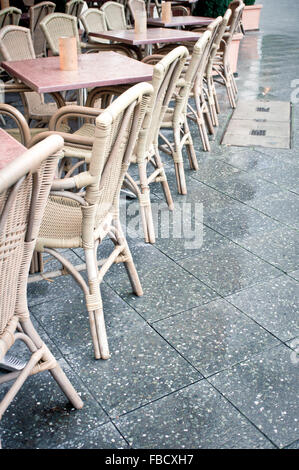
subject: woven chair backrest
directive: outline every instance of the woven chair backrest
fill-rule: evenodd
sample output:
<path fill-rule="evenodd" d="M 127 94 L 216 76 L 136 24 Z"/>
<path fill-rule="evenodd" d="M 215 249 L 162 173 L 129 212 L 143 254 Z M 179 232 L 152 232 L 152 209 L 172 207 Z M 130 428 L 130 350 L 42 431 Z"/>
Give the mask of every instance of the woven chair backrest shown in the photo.
<path fill-rule="evenodd" d="M 188 51 L 186 47 L 182 46 L 178 46 L 166 55 L 154 66 L 152 83 L 154 90 L 153 96 L 150 104 L 151 122 L 146 140 L 145 147 L 146 152 L 150 151 L 152 145 L 157 145 L 160 129 L 164 116 L 175 90 L 188 56 Z"/>
<path fill-rule="evenodd" d="M 0 10 L 0 29 L 7 25 L 18 25 L 22 14 L 22 11 L 14 7 L 10 7 Z"/>
<path fill-rule="evenodd" d="M 44 18 L 41 22 L 40 26 L 44 34 L 52 54 L 56 56 L 59 55 L 59 38 L 63 36 L 66 37 L 76 37 L 78 53 L 81 53 L 81 48 L 79 35 L 77 23 L 77 19 L 75 16 L 69 15 L 62 13 L 52 13 Z"/>
<path fill-rule="evenodd" d="M 233 12 L 229 9 L 228 9 L 222 19 L 221 23 L 217 29 L 209 54 L 207 68 L 207 72 L 208 74 L 212 73 L 213 64 L 215 59 L 215 57 L 218 51 L 221 46 L 222 38 L 226 31 L 228 23 L 231 17 L 232 13 Z"/>
<path fill-rule="evenodd" d="M 98 32 L 107 31 L 106 19 L 104 12 L 96 8 L 89 8 L 80 16 L 80 20 L 82 23 L 87 35 L 91 32 Z M 105 43 L 109 43 L 109 40 L 102 39 L 93 37 L 92 40 L 94 42 Z"/>
<path fill-rule="evenodd" d="M 183 113 L 187 113 L 187 108 L 189 97 L 190 91 L 191 93 L 198 76 L 203 77 L 204 71 L 206 67 L 206 52 L 209 47 L 209 42 L 210 44 L 212 34 L 211 31 L 205 31 L 201 37 L 196 43 L 193 49 L 190 61 L 185 70 L 183 76 L 185 86 L 181 88 L 179 95 L 178 106 L 177 104 L 175 112 L 177 112 L 179 117 Z"/>
<path fill-rule="evenodd" d="M 1 293 L 0 300 L 0 345 L 1 347 L 1 336 L 5 335 L 5 331 L 14 318 L 23 314 L 27 314 L 26 288 L 30 262 L 39 228 L 56 168 L 58 159 L 57 152 L 63 147 L 63 139 L 57 135 L 53 135 L 33 147 L 18 157 L 0 171 L 0 289 Z M 4 350 L 0 347 L 0 357 Z"/>
<path fill-rule="evenodd" d="M 46 40 L 44 35 L 40 27 L 40 22 L 48 15 L 54 12 L 56 5 L 52 2 L 41 2 L 31 7 L 29 11 L 30 15 L 30 29 L 33 41 L 34 48 L 35 50 L 36 56 L 40 56 L 44 54 L 46 49 Z"/>
<path fill-rule="evenodd" d="M 127 26 L 125 14 L 125 9 L 123 5 L 119 3 L 111 1 L 108 1 L 102 5 L 101 9 L 105 14 L 106 22 L 108 30 L 123 30 L 127 29 Z"/>
<path fill-rule="evenodd" d="M 148 107 L 154 88 L 148 83 L 139 83 L 123 93 L 104 110 L 96 119 L 95 137 L 89 169 L 90 175 L 94 178 L 93 182 L 86 187 L 85 199 L 89 207 L 82 207 L 83 215 L 83 244 L 92 242 L 90 238 L 94 236 L 88 227 L 97 227 L 108 213 L 114 211 L 114 213 L 118 211 L 119 196 L 125 175 L 129 166 L 136 141 L 141 130 L 146 133 L 150 122 L 148 118 Z"/>
<path fill-rule="evenodd" d="M 72 0 L 66 3 L 65 13 L 69 15 L 75 16 L 75 17 L 79 18 L 82 12 L 82 10 L 84 6 L 84 1 L 82 0 Z"/>

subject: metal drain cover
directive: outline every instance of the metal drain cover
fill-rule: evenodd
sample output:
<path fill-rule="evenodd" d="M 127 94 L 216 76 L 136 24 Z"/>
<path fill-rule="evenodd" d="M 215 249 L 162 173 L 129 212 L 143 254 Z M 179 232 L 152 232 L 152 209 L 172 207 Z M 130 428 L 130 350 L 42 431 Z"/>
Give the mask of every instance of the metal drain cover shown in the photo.
<path fill-rule="evenodd" d="M 222 141 L 222 145 L 249 146 L 258 146 L 274 148 L 290 148 L 291 132 L 290 126 L 291 106 L 289 102 L 276 102 L 254 101 L 246 102 L 242 101 L 237 107 L 233 114 Z"/>

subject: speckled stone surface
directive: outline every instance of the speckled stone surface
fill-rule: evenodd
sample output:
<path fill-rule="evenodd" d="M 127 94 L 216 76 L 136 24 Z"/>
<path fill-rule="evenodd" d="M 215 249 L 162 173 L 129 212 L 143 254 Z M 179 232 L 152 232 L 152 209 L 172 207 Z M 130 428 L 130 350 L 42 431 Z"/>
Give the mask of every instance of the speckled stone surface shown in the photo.
<path fill-rule="evenodd" d="M 181 312 L 210 301 L 219 296 L 216 292 L 200 281 L 184 269 L 170 260 L 167 267 L 155 268 L 145 274 L 142 279 L 144 293 L 142 297 L 137 297 L 132 293 L 127 279 L 109 280 L 108 284 L 130 305 L 144 318 L 148 321 L 153 321 L 164 318 L 172 314 Z M 187 291 L 189 295 L 184 295 Z"/>
<path fill-rule="evenodd" d="M 278 343 L 280 342 L 252 320 L 224 300 L 216 300 L 203 307 L 192 310 L 155 323 L 154 328 L 173 346 L 205 376 L 207 376 L 226 368 Z"/>
<path fill-rule="evenodd" d="M 18 398 L 14 400 L 4 415 L 1 423 L 3 448 L 54 448 L 59 446 L 62 442 L 82 436 L 82 428 L 86 432 L 90 431 L 101 424 L 110 421 L 103 409 L 64 360 L 60 360 L 60 364 L 70 380 L 80 394 L 84 404 L 84 408 L 78 412 L 71 406 L 49 373 L 45 373 L 30 377 L 26 382 L 19 393 Z"/>
<path fill-rule="evenodd" d="M 107 361 L 99 361 L 93 360 L 89 351 L 82 352 L 79 358 L 75 351 L 67 357 L 75 371 L 91 392 L 95 394 L 107 413 L 112 417 L 124 414 L 149 402 L 157 399 L 171 392 L 202 379 L 202 375 L 184 359 L 157 333 L 147 325 L 140 328 L 132 328 L 129 332 L 110 338 L 111 359 Z"/>
<path fill-rule="evenodd" d="M 60 449 L 126 449 L 130 448 L 127 442 L 122 437 L 118 431 L 112 423 L 106 423 L 99 427 L 86 433 L 82 436 L 76 439 L 70 439 L 65 441 L 56 448 Z"/>
<path fill-rule="evenodd" d="M 255 357 L 236 366 L 229 370 L 220 373 L 208 380 L 222 393 L 264 433 L 279 447 L 283 447 L 293 442 L 298 435 L 299 417 L 298 387 L 299 375 L 298 363 L 296 366 L 291 360 L 290 351 L 286 346 L 282 345 L 263 352 Z"/>
<path fill-rule="evenodd" d="M 274 446 L 258 432 L 256 428 L 235 409 L 216 391 L 205 381 L 202 381 L 197 384 L 191 386 L 125 416 L 116 421 L 117 425 L 130 444 L 136 448 L 218 448 L 270 448 Z"/>
<path fill-rule="evenodd" d="M 128 448 L 261 448 L 284 447 L 299 449 L 298 417 L 298 283 L 299 279 L 298 196 L 299 107 L 298 76 L 299 8 L 292 0 L 263 0 L 260 31 L 247 33 L 240 45 L 237 83 L 239 90 L 239 102 L 258 100 L 292 101 L 292 148 L 286 150 L 255 147 L 230 147 L 219 144 L 232 113 L 224 87 L 216 85 L 220 104 L 219 127 L 211 139 L 211 152 L 204 152 L 196 125 L 190 125 L 199 165 L 198 171 L 190 170 L 185 149 L 183 153 L 188 195 L 178 195 L 172 159 L 161 153 L 177 213 L 182 213 L 183 237 L 175 235 L 175 220 L 168 210 L 160 183 L 151 184 L 151 200 L 158 214 L 156 245 L 145 244 L 139 227 L 138 204 L 121 194 L 121 220 L 128 227 L 127 238 L 144 290 L 144 297 L 137 298 L 133 293 L 123 265 L 117 264 L 109 270 L 100 286 L 111 355 L 108 361 L 94 360 L 87 312 L 82 291 L 69 275 L 28 285 L 28 298 L 34 324 L 85 401 L 83 410 L 73 411 L 48 372 L 31 377 L 3 416 L 0 427 L 3 448 L 117 449 Z M 84 262 L 83 249 L 62 250 L 75 265 Z M 5 100 L 23 112 L 20 97 L 8 93 Z M 98 258 L 108 256 L 112 244 L 105 240 L 98 250 Z M 24 347 L 17 343 L 11 351 L 24 358 Z M 45 270 L 57 269 L 60 264 L 50 260 Z M 165 237 L 164 228 L 169 215 L 170 238 Z M 199 244 L 191 246 L 186 244 L 196 235 Z M 129 172 L 136 177 L 138 173 L 136 165 L 132 165 Z M 203 219 L 194 212 L 195 207 L 202 207 Z"/>
<path fill-rule="evenodd" d="M 206 250 L 203 250 L 199 255 L 177 261 L 181 266 L 217 292 L 223 296 L 236 292 L 268 278 L 276 277 L 280 275 L 280 271 L 266 263 L 247 251 L 230 241 L 226 241 L 226 243 L 217 247 L 207 245 Z"/>
<path fill-rule="evenodd" d="M 241 292 L 233 295 L 228 298 L 231 303 L 248 315 L 269 331 L 284 341 L 295 337 L 299 330 L 298 303 L 299 290 L 297 282 L 286 276 L 282 276 L 272 280 L 252 287 Z"/>

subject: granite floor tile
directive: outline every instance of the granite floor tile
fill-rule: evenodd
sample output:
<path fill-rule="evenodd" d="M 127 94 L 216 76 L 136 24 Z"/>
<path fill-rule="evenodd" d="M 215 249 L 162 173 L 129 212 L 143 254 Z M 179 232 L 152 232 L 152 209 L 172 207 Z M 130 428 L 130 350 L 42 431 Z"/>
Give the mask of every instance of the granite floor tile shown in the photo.
<path fill-rule="evenodd" d="M 202 379 L 201 374 L 197 371 L 181 357 L 177 353 L 164 339 L 149 326 L 144 323 L 144 327 L 134 328 L 122 335 L 110 337 L 110 345 L 111 357 L 108 361 L 96 360 L 91 360 L 89 352 L 82 352 L 79 357 L 75 351 L 68 356 L 68 360 L 83 382 L 96 397 L 106 411 L 112 418 L 128 412 L 178 389 Z"/>
<path fill-rule="evenodd" d="M 257 172 L 251 172 L 253 179 L 255 176 L 259 177 L 276 184 L 281 187 L 297 193 L 299 192 L 299 166 L 295 166 L 292 164 L 285 161 L 282 167 L 271 167 L 261 170 Z"/>
<path fill-rule="evenodd" d="M 2 444 L 3 448 L 24 448 L 33 449 L 58 447 L 62 442 L 76 439 L 109 420 L 101 407 L 63 359 L 60 364 L 75 388 L 81 396 L 85 406 L 80 410 L 75 410 L 61 391 L 49 373 L 42 373 L 29 377 L 3 416 L 1 423 Z"/>
<path fill-rule="evenodd" d="M 166 317 L 172 314 L 177 313 L 208 302 L 217 297 L 217 293 L 205 285 L 174 262 L 170 260 L 167 267 L 163 267 L 149 271 L 140 277 L 143 288 L 143 296 L 138 297 L 131 293 L 130 287 L 126 279 L 109 279 L 109 285 L 130 305 L 144 318 L 149 322 L 158 320 Z M 184 294 L 188 291 L 188 295 Z"/>
<path fill-rule="evenodd" d="M 287 276 L 280 276 L 280 277 L 244 290 L 227 298 L 227 300 L 253 319 L 263 327 L 283 341 L 291 339 L 298 335 L 299 328 L 298 307 L 299 294 L 298 283 Z"/>
<path fill-rule="evenodd" d="M 270 278 L 279 276 L 281 272 L 269 264 L 261 260 L 252 254 L 227 239 L 226 243 L 215 247 L 207 246 L 199 255 L 194 254 L 192 258 L 187 258 L 178 261 L 178 264 L 191 273 L 200 280 L 216 291 L 219 294 L 223 296 L 239 291 L 249 286 Z"/>
<path fill-rule="evenodd" d="M 275 221 L 269 217 L 244 204 L 236 202 L 234 204 L 221 209 L 207 212 L 204 215 L 204 222 L 206 225 L 232 240 L 242 244 L 242 240 L 243 240 L 250 236 L 260 235 L 261 233 L 270 232 L 281 227 L 280 223 Z"/>
<path fill-rule="evenodd" d="M 225 152 L 220 158 L 228 164 L 240 169 L 244 171 L 258 171 L 273 166 L 277 164 L 281 164 L 281 159 L 274 155 L 269 155 L 265 153 L 266 149 L 259 150 L 259 149 L 254 150 L 249 148 L 250 149 L 241 149 L 244 151 L 240 151 L 241 147 L 230 147 L 231 151 L 230 153 Z"/>
<path fill-rule="evenodd" d="M 234 175 L 242 173 L 239 169 L 227 164 L 221 160 L 207 160 L 201 162 L 198 172 L 194 172 L 193 178 L 205 183 L 210 184 L 215 180 L 225 178 Z"/>
<path fill-rule="evenodd" d="M 80 437 L 76 439 L 71 439 L 65 441 L 56 448 L 60 449 L 126 449 L 130 447 L 125 440 L 118 431 L 112 423 L 107 423 L 87 433 L 85 433 Z"/>
<path fill-rule="evenodd" d="M 289 275 L 289 276 L 297 280 L 298 282 L 299 280 L 299 268 L 298 270 L 286 273 Z"/>
<path fill-rule="evenodd" d="M 220 179 L 215 179 L 208 183 L 217 190 L 222 192 L 231 197 L 245 203 L 250 206 L 255 207 L 255 201 L 265 196 L 270 197 L 279 191 L 277 185 L 269 183 L 259 178 L 252 178 L 250 173 L 243 173 Z"/>
<path fill-rule="evenodd" d="M 203 204 L 204 211 L 213 208 L 215 209 L 228 206 L 235 203 L 233 199 L 217 191 L 194 178 L 200 173 L 192 171 L 193 172 L 186 173 L 187 195 L 182 195 L 177 193 L 175 175 L 173 171 L 167 173 L 167 177 L 172 196 L 174 201 L 180 204 L 187 203 L 199 203 Z M 159 196 L 162 190 L 157 186 L 152 190 Z"/>
<path fill-rule="evenodd" d="M 267 196 L 261 198 L 257 198 L 252 201 L 247 202 L 248 204 L 274 219 L 275 219 L 284 224 L 294 228 L 299 229 L 299 195 L 293 193 L 288 191 L 280 191 Z"/>
<path fill-rule="evenodd" d="M 208 380 L 243 413 L 268 437 L 279 447 L 283 447 L 295 441 L 299 435 L 298 420 L 299 412 L 298 391 L 299 369 L 291 362 L 290 349 L 282 345 L 263 352 L 259 355 L 228 370 L 221 372 Z"/>
<path fill-rule="evenodd" d="M 56 299 L 60 297 L 72 299 L 78 292 L 82 292 L 78 284 L 74 280 L 71 275 L 64 275 L 48 280 L 43 280 L 36 282 L 31 282 L 28 284 L 27 291 L 28 302 L 29 308 L 38 304 L 51 300 Z"/>
<path fill-rule="evenodd" d="M 297 441 L 286 447 L 286 449 L 291 449 L 298 450 L 299 448 L 299 440 L 297 440 Z"/>
<path fill-rule="evenodd" d="M 69 354 L 75 351 L 88 351 L 91 361 L 93 357 L 93 349 L 89 323 L 89 318 L 83 294 L 80 290 L 72 299 L 64 298 L 60 298 L 32 307 L 31 312 L 46 330 L 57 346 L 65 354 Z M 102 282 L 101 287 L 101 291 L 105 321 L 107 332 L 109 338 L 125 333 L 134 327 L 143 325 L 144 321 L 135 310 L 130 307 L 106 284 Z"/>
<path fill-rule="evenodd" d="M 172 259 L 176 261 L 196 255 L 207 249 L 213 250 L 227 242 L 227 239 L 217 233 L 201 223 L 197 223 L 194 219 L 190 225 L 190 221 L 185 221 L 183 228 L 183 237 L 157 238 L 155 245 L 160 250 Z"/>
<path fill-rule="evenodd" d="M 143 239 L 137 238 L 139 239 L 128 239 L 128 243 L 136 269 L 140 278 L 141 279 L 155 268 L 162 267 L 168 268 L 169 263 L 169 258 L 158 249 L 155 244 L 145 243 Z M 129 280 L 125 267 L 123 263 L 119 263 L 112 265 L 105 276 L 105 281 L 109 282 L 113 280 L 119 281 L 121 279 L 126 279 L 129 287 L 131 286 Z M 111 251 L 112 243 L 106 243 L 104 251 L 99 248 L 98 253 L 98 259 L 107 257 Z M 172 236 L 171 230 L 169 235 Z M 166 208 L 167 213 L 169 212 Z"/>
<path fill-rule="evenodd" d="M 150 449 L 161 448 L 171 449 L 210 448 L 273 448 L 272 444 L 250 423 L 217 392 L 204 380 L 126 415 L 115 421 L 118 427 L 133 448 L 146 448 Z"/>
<path fill-rule="evenodd" d="M 206 305 L 155 323 L 154 328 L 174 347 L 205 376 L 215 373 L 236 363 L 244 360 L 259 352 L 280 342 L 269 333 L 224 300 L 215 300 Z"/>
<path fill-rule="evenodd" d="M 245 236 L 237 242 L 251 252 L 285 272 L 292 271 L 298 267 L 299 263 L 299 249 L 298 251 L 299 236 L 298 231 L 294 230 L 291 228 L 281 226 L 281 227 L 273 231 L 265 231 L 252 236 Z"/>

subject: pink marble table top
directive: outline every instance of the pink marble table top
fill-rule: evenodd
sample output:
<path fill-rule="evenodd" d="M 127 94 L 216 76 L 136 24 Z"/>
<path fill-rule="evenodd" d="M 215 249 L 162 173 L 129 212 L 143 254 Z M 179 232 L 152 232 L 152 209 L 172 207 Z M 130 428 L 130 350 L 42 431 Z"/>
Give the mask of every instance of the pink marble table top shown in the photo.
<path fill-rule="evenodd" d="M 0 129 L 0 170 L 4 168 L 8 164 L 20 155 L 26 151 L 26 148 L 15 139 L 12 136 L 2 129 Z"/>
<path fill-rule="evenodd" d="M 146 22 L 150 25 L 155 25 L 165 27 L 173 27 L 188 26 L 192 25 L 195 26 L 197 25 L 202 26 L 209 25 L 215 19 L 207 17 L 187 16 L 173 16 L 170 22 L 167 23 L 163 22 L 161 18 L 148 18 Z"/>
<path fill-rule="evenodd" d="M 178 30 L 174 30 L 167 28 L 148 28 L 145 33 L 135 33 L 134 29 L 128 30 L 121 30 L 105 31 L 94 33 L 89 33 L 89 36 L 94 37 L 98 37 L 108 39 L 133 45 L 137 45 L 160 43 L 168 43 L 180 41 L 196 41 L 201 35 L 201 33 L 195 32 L 186 31 Z"/>
<path fill-rule="evenodd" d="M 124 84 L 143 82 L 152 80 L 152 66 L 111 51 L 97 53 L 83 54 L 78 55 L 78 69 L 75 71 L 61 71 L 59 64 L 59 57 L 52 57 L 15 61 L 10 61 L 2 62 L 2 67 L 12 76 L 17 78 L 35 91 L 42 93 L 46 93 L 84 88 L 88 88 Z"/>

